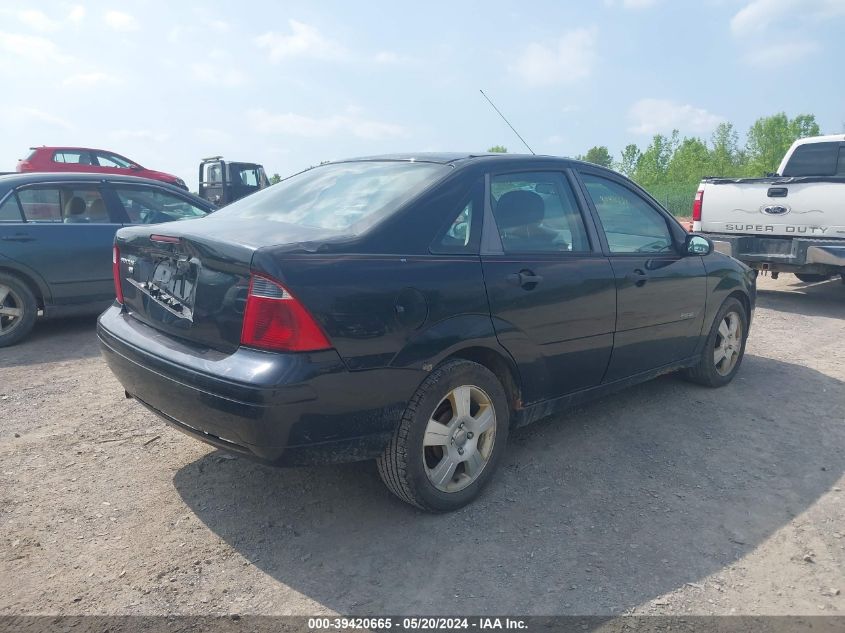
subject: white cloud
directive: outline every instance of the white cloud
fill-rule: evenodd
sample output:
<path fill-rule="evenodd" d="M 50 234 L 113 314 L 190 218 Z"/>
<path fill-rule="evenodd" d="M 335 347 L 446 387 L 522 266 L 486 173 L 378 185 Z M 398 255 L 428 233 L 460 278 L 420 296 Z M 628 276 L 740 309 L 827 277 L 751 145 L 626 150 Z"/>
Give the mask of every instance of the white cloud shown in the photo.
<path fill-rule="evenodd" d="M 683 133 L 706 134 L 712 131 L 724 118 L 709 112 L 704 109 L 663 99 L 644 98 L 631 105 L 629 116 L 633 123 L 629 130 L 637 134 L 650 135 L 669 132 L 674 129 L 678 129 Z"/>
<path fill-rule="evenodd" d="M 123 82 L 116 77 L 103 72 L 92 72 L 88 73 L 80 73 L 69 76 L 62 81 L 62 84 L 66 86 L 82 86 L 86 87 L 100 84 L 103 85 L 116 85 Z"/>
<path fill-rule="evenodd" d="M 309 138 L 324 138 L 344 133 L 359 138 L 369 140 L 380 140 L 405 136 L 407 131 L 401 126 L 390 123 L 364 119 L 354 112 L 345 114 L 320 118 L 292 113 L 271 113 L 263 109 L 250 109 L 247 115 L 256 131 L 263 133 L 276 133 Z"/>
<path fill-rule="evenodd" d="M 528 83 L 534 85 L 548 85 L 573 82 L 589 76 L 592 71 L 596 55 L 595 51 L 597 35 L 597 28 L 577 28 L 566 33 L 553 44 L 530 43 L 509 69 L 519 75 Z"/>
<path fill-rule="evenodd" d="M 818 52 L 820 48 L 816 42 L 808 40 L 797 40 L 755 48 L 745 56 L 745 61 L 750 65 L 762 68 L 776 68 L 801 61 Z"/>
<path fill-rule="evenodd" d="M 820 50 L 821 46 L 814 40 L 815 29 L 820 22 L 845 16 L 845 0 L 751 0 L 731 18 L 730 27 L 734 37 L 747 49 L 742 61 L 751 66 L 761 68 L 772 68 L 802 61 Z"/>
<path fill-rule="evenodd" d="M 290 34 L 281 34 L 274 31 L 270 31 L 255 38 L 255 42 L 258 47 L 267 51 L 271 62 L 277 63 L 292 58 L 309 58 L 325 60 L 337 60 L 346 58 L 348 54 L 340 44 L 323 36 L 316 28 L 290 18 L 288 22 L 291 30 Z"/>
<path fill-rule="evenodd" d="M 151 141 L 157 143 L 164 143 L 170 139 L 170 134 L 163 132 L 157 132 L 144 129 L 133 130 L 127 129 L 116 130 L 111 133 L 111 138 L 117 141 L 135 140 L 140 141 Z"/>
<path fill-rule="evenodd" d="M 84 6 L 80 5 L 74 5 L 71 9 L 68 15 L 68 21 L 77 24 L 81 22 L 84 18 L 86 14 L 86 10 Z"/>
<path fill-rule="evenodd" d="M 0 32 L 0 50 L 37 63 L 56 63 L 63 64 L 71 60 L 71 57 L 62 53 L 52 40 L 39 36 L 15 33 Z"/>
<path fill-rule="evenodd" d="M 130 14 L 124 12 L 113 10 L 109 10 L 104 14 L 103 19 L 107 25 L 115 31 L 126 32 L 135 31 L 139 30 L 140 26 L 136 18 Z"/>
<path fill-rule="evenodd" d="M 31 28 L 39 31 L 50 32 L 58 30 L 61 25 L 47 16 L 46 14 L 39 10 L 35 9 L 28 9 L 17 12 L 17 17 L 22 23 Z"/>
<path fill-rule="evenodd" d="M 786 21 L 793 22 L 797 19 L 825 19 L 845 15 L 845 0 L 752 0 L 732 17 L 730 24 L 732 32 L 737 36 L 746 36 L 751 34 L 763 32 L 773 24 L 780 21 Z"/>

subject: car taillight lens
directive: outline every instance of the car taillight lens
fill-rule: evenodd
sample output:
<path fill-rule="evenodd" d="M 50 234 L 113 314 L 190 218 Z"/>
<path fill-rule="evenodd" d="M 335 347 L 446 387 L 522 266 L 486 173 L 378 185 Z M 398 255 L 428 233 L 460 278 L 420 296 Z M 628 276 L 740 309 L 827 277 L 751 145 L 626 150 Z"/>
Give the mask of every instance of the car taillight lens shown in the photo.
<path fill-rule="evenodd" d="M 118 246 L 114 244 L 113 249 L 113 277 L 117 301 L 122 304 L 124 303 L 124 299 L 120 276 L 120 252 Z"/>
<path fill-rule="evenodd" d="M 696 192 L 693 204 L 692 213 L 692 221 L 701 221 L 702 215 L 703 198 L 704 190 L 700 189 Z"/>
<path fill-rule="evenodd" d="M 279 283 L 265 277 L 252 275 L 245 309 L 241 340 L 242 345 L 267 350 L 297 352 L 322 350 L 331 348 L 331 344 L 317 323 L 302 304 L 295 298 Z"/>

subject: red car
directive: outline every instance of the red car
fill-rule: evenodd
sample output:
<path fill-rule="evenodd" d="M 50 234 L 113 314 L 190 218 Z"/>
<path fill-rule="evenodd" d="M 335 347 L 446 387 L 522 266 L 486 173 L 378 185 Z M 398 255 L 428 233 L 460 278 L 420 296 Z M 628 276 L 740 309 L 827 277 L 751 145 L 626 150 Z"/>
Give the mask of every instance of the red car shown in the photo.
<path fill-rule="evenodd" d="M 133 161 L 111 151 L 77 147 L 42 147 L 31 148 L 32 152 L 26 159 L 19 160 L 16 168 L 17 172 L 79 172 L 130 175 L 157 180 L 189 190 L 182 179 L 174 175 L 145 168 Z"/>

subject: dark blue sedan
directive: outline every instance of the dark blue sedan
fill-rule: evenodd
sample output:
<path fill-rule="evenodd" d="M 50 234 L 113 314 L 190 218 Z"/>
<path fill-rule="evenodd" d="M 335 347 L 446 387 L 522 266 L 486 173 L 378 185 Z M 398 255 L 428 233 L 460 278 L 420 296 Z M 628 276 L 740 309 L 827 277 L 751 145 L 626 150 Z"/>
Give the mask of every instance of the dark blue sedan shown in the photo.
<path fill-rule="evenodd" d="M 39 314 L 49 318 L 101 312 L 113 299 L 115 293 L 112 276 L 112 245 L 116 231 L 125 226 L 160 223 L 204 216 L 215 208 L 209 203 L 178 188 L 161 182 L 129 176 L 110 176 L 99 174 L 28 173 L 0 176 L 0 348 L 18 342 L 30 332 Z"/>
<path fill-rule="evenodd" d="M 740 368 L 755 301 L 755 272 L 717 251 L 705 237 L 690 234 L 639 186 L 609 170 L 580 162 L 541 156 L 411 155 L 341 161 L 310 169 L 196 221 L 121 229 L 114 244 L 118 300 L 99 318 L 98 333 L 105 359 L 128 393 L 180 430 L 213 445 L 275 465 L 376 458 L 383 481 L 400 498 L 427 510 L 446 511 L 467 504 L 493 475 L 511 429 L 594 397 L 676 370 L 711 388 L 728 384 Z"/>

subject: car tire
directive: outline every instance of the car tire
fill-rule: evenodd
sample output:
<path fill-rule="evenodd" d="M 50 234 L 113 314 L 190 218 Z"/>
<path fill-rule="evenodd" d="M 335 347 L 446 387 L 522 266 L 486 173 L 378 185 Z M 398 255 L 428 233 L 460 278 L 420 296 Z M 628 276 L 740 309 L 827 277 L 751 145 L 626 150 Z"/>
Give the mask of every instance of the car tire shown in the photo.
<path fill-rule="evenodd" d="M 819 274 L 799 273 L 794 273 L 795 276 L 801 281 L 805 283 L 816 283 L 826 281 L 831 277 L 828 275 Z"/>
<path fill-rule="evenodd" d="M 445 512 L 458 509 L 472 501 L 490 480 L 505 449 L 510 421 L 510 410 L 504 389 L 494 374 L 482 365 L 466 360 L 458 359 L 445 362 L 428 376 L 411 399 L 386 449 L 377 460 L 379 474 L 386 485 L 397 497 L 426 511 Z"/>
<path fill-rule="evenodd" d="M 37 306 L 35 297 L 27 285 L 17 277 L 6 273 L 0 273 L 0 347 L 10 346 L 18 342 L 27 336 L 34 326 L 37 314 Z"/>
<path fill-rule="evenodd" d="M 731 382 L 739 369 L 744 356 L 748 332 L 748 319 L 745 307 L 737 298 L 729 297 L 720 308 L 708 334 L 698 365 L 685 371 L 685 376 L 691 381 L 701 385 L 714 388 L 723 386 Z"/>

